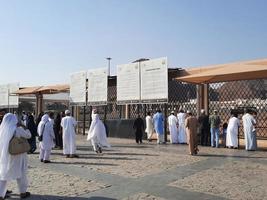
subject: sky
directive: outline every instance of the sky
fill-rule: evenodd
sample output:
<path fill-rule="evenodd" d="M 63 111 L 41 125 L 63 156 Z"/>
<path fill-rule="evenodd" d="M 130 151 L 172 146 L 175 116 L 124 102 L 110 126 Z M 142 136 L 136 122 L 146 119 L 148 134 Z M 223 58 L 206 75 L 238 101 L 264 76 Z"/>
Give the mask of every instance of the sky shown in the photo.
<path fill-rule="evenodd" d="M 21 86 L 47 85 L 69 82 L 70 74 L 74 72 L 108 66 L 106 57 L 111 57 L 111 73 L 116 75 L 116 65 L 125 64 L 140 58 L 149 58 L 168 57 L 169 67 L 180 67 L 184 68 L 198 66 L 202 66 L 247 60 L 267 58 L 267 14 L 266 10 L 267 0 L 0 0 L 0 84 L 19 82 Z"/>

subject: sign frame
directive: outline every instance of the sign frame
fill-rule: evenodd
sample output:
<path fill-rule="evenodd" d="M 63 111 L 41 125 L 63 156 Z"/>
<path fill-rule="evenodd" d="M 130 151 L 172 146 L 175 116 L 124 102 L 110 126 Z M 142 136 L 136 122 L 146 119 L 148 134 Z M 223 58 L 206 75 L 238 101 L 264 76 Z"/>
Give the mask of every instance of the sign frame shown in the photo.
<path fill-rule="evenodd" d="M 70 91 L 69 102 L 70 106 L 86 106 L 87 101 L 86 103 L 87 83 L 87 72 L 85 71 L 78 71 L 80 72 L 75 72 L 70 75 Z M 72 95 L 72 86 L 73 82 L 78 83 L 75 80 L 79 78 L 79 75 L 81 79 L 79 85 L 75 87 L 74 86 L 74 91 L 78 92 L 80 93 L 80 97 L 76 97 L 78 100 L 79 98 L 83 100 L 79 101 L 72 101 L 73 96 Z M 85 84 L 84 85 L 84 86 L 81 85 Z M 84 96 L 82 95 L 83 93 L 84 95 Z M 80 89 L 82 90 L 77 90 Z M 83 79 L 83 83 L 82 81 Z M 74 97 L 75 98 L 75 95 Z M 83 98 L 85 99 L 82 99 Z"/>
<path fill-rule="evenodd" d="M 108 103 L 108 69 L 105 67 L 101 68 L 100 68 L 89 70 L 87 72 L 88 85 L 87 92 L 87 105 L 90 106 L 100 106 L 107 105 Z M 100 101 L 90 101 L 91 97 L 90 98 L 91 90 L 94 95 L 93 89 L 94 90 L 101 90 L 101 87 L 99 88 L 96 87 L 90 88 L 90 80 L 91 82 L 90 76 L 90 72 L 92 74 L 93 80 L 91 81 L 97 81 L 101 82 L 104 81 L 105 88 L 104 89 L 105 94 L 99 96 L 105 96 L 105 99 L 101 99 Z M 94 77 L 100 76 L 100 80 L 94 79 Z M 104 79 L 106 80 L 101 80 Z M 101 76 L 102 74 L 102 78 Z M 96 83 L 95 85 L 97 85 Z M 98 85 L 99 87 L 99 84 Z M 103 87 L 102 88 L 103 90 Z"/>

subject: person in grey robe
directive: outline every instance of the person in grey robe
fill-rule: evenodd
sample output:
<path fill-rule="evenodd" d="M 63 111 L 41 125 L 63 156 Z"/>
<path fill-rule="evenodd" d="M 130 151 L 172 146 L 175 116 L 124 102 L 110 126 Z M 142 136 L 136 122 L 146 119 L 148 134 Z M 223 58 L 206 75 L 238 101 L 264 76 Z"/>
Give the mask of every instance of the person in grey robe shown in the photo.
<path fill-rule="evenodd" d="M 245 149 L 248 151 L 254 151 L 257 149 L 256 128 L 255 130 L 256 121 L 253 115 L 251 114 L 254 113 L 250 110 L 246 109 L 245 112 L 245 113 L 242 118 L 244 131 L 245 145 Z"/>

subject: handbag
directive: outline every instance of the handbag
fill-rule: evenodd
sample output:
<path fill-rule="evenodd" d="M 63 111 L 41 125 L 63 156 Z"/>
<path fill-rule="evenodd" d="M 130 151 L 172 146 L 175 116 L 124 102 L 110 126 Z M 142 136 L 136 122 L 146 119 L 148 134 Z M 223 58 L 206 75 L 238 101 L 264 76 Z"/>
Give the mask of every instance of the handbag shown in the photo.
<path fill-rule="evenodd" d="M 27 152 L 31 149 L 30 145 L 27 140 L 26 138 L 20 137 L 15 137 L 16 130 L 12 138 L 9 143 L 9 147 L 8 150 L 11 155 L 16 155 L 21 154 Z"/>
<path fill-rule="evenodd" d="M 45 122 L 44 127 L 42 131 L 40 136 L 38 136 L 38 141 L 41 142 L 43 141 L 43 134 L 45 127 L 46 123 Z"/>

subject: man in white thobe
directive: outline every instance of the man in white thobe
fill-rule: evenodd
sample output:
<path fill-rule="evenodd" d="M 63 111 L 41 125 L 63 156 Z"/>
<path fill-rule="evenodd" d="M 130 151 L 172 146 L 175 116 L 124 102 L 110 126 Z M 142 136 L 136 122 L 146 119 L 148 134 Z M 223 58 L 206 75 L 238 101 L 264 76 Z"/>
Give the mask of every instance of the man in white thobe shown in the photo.
<path fill-rule="evenodd" d="M 66 116 L 63 119 L 62 117 L 61 126 L 63 130 L 63 154 L 68 158 L 78 157 L 78 155 L 76 155 L 76 137 L 75 128 L 77 125 L 77 123 L 75 119 L 71 116 L 70 116 L 71 114 L 69 110 L 66 110 L 65 113 Z"/>
<path fill-rule="evenodd" d="M 186 132 L 185 125 L 186 113 L 181 109 L 177 115 L 179 127 L 178 128 L 178 143 L 182 144 L 186 144 L 187 142 Z"/>
<path fill-rule="evenodd" d="M 153 129 L 153 120 L 151 116 L 151 114 L 152 113 L 148 112 L 146 118 L 146 127 L 145 131 L 147 134 L 147 138 L 149 142 L 152 141 Z"/>
<path fill-rule="evenodd" d="M 178 128 L 177 130 L 178 122 L 176 115 L 175 117 L 174 111 L 172 111 L 170 116 L 168 118 L 168 122 L 170 134 L 170 142 L 173 144 L 177 144 L 178 142 Z"/>
<path fill-rule="evenodd" d="M 238 148 L 238 129 L 240 125 L 240 120 L 239 122 L 238 115 L 235 113 L 233 113 L 228 123 L 226 139 L 226 146 L 230 148 Z"/>
<path fill-rule="evenodd" d="M 247 151 L 253 151 L 257 149 L 256 131 L 254 125 L 256 125 L 256 121 L 252 114 L 250 112 L 252 111 L 246 110 L 245 113 L 246 113 L 242 118 L 244 131 L 245 143 L 245 147 Z"/>

